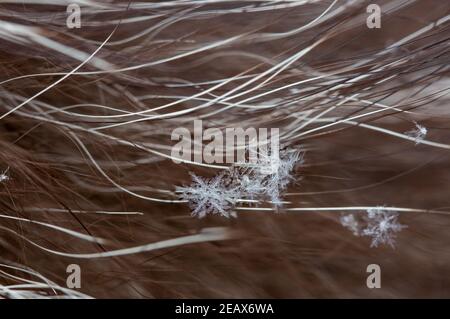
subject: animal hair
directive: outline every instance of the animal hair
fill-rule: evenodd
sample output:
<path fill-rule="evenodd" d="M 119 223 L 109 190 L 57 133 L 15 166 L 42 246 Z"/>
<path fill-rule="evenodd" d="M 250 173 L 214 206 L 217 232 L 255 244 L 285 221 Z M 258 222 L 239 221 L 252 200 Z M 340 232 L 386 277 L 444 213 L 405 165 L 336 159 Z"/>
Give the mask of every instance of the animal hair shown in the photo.
<path fill-rule="evenodd" d="M 370 1 L 342 0 L 249 0 L 127 1 L 123 0 L 43 1 L 5 0 L 0 5 L 0 297 L 4 298 L 229 298 L 372 297 L 449 297 L 450 280 L 443 268 L 448 260 L 444 251 L 449 238 L 450 141 L 449 136 L 449 1 L 432 0 L 392 0 Z M 201 119 L 205 128 L 280 128 L 280 157 L 268 161 L 274 171 L 261 175 L 263 162 L 248 166 L 187 161 L 174 163 L 172 131 L 182 126 L 192 131 L 192 121 Z M 368 264 L 379 263 L 383 270 L 383 289 L 366 289 L 364 276 Z M 373 2 L 382 7 L 381 28 L 368 28 L 366 7 Z M 67 268 L 72 263 L 81 268 L 81 289 L 66 287 Z M 81 28 L 68 28 L 68 4 L 79 3 Z"/>

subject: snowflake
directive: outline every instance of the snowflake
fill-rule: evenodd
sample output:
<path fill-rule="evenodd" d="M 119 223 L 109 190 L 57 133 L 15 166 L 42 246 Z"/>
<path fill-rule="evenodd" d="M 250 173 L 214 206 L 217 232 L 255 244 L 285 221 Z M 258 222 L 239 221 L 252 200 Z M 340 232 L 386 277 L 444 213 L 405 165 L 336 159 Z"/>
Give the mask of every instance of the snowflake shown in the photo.
<path fill-rule="evenodd" d="M 6 170 L 1 173 L 0 174 L 0 182 L 8 181 L 10 178 L 8 174 L 9 166 Z"/>
<path fill-rule="evenodd" d="M 234 170 L 241 176 L 237 178 L 243 191 L 247 198 L 254 199 L 255 197 L 265 195 L 277 206 L 281 206 L 280 193 L 284 191 L 291 180 L 293 179 L 291 175 L 295 165 L 303 162 L 303 152 L 298 150 L 296 151 L 286 151 L 279 152 L 270 152 L 270 154 L 258 154 L 258 160 L 254 163 L 238 163 Z"/>
<path fill-rule="evenodd" d="M 359 219 L 352 214 L 342 216 L 340 219 L 341 224 L 352 232 L 356 236 L 367 236 L 372 238 L 371 247 L 377 247 L 381 244 L 387 244 L 394 248 L 396 233 L 407 227 L 407 226 L 399 224 L 397 220 L 398 214 L 397 212 L 392 212 L 388 211 L 382 207 L 375 208 L 369 209 L 366 212 L 367 214 Z"/>
<path fill-rule="evenodd" d="M 205 217 L 208 214 L 217 214 L 228 218 L 231 216 L 235 217 L 235 214 L 232 210 L 237 200 L 240 198 L 241 192 L 238 188 L 232 185 L 229 185 L 224 177 L 225 173 L 222 173 L 210 179 L 203 179 L 193 174 L 191 174 L 194 183 L 187 187 L 181 187 L 177 188 L 177 191 L 181 192 L 181 199 L 188 201 L 192 211 L 192 215 L 201 218 Z"/>
<path fill-rule="evenodd" d="M 177 192 L 181 193 L 180 198 L 187 201 L 192 211 L 192 215 L 202 218 L 209 214 L 215 214 L 227 217 L 234 217 L 237 215 L 232 211 L 238 200 L 242 198 L 253 200 L 258 200 L 264 196 L 269 197 L 274 204 L 278 206 L 281 204 L 280 197 L 280 193 L 285 190 L 292 178 L 291 174 L 296 164 L 302 161 L 302 152 L 298 151 L 289 152 L 285 150 L 280 157 L 278 153 L 273 155 L 260 157 L 256 163 L 243 163 L 237 164 L 226 171 L 210 179 L 204 179 L 192 173 L 193 183 L 188 187 L 178 187 Z"/>
<path fill-rule="evenodd" d="M 343 226 L 351 231 L 355 236 L 359 236 L 360 234 L 359 224 L 354 215 L 352 214 L 348 214 L 350 215 L 341 216 L 340 221 Z"/>
<path fill-rule="evenodd" d="M 303 161 L 303 152 L 299 151 L 290 152 L 286 151 L 280 153 L 274 152 L 269 155 L 260 155 L 258 161 L 255 171 L 256 176 L 262 180 L 262 185 L 264 185 L 264 192 L 271 200 L 276 205 L 280 205 L 280 193 L 285 190 L 292 179 L 291 174 L 296 164 L 301 164 Z"/>
<path fill-rule="evenodd" d="M 426 127 L 422 126 L 415 122 L 415 124 L 416 128 L 412 130 L 405 132 L 405 135 L 409 136 L 414 138 L 415 140 L 416 145 L 418 144 L 426 137 L 427 133 L 428 132 Z"/>
<path fill-rule="evenodd" d="M 367 210 L 367 214 L 364 218 L 367 224 L 366 228 L 362 230 L 362 235 L 372 237 L 371 247 L 377 247 L 381 244 L 385 244 L 389 245 L 394 248 L 396 233 L 401 231 L 402 229 L 406 228 L 406 226 L 399 224 L 397 220 L 398 214 L 397 212 L 390 212 L 385 210 L 384 207 L 380 207 Z"/>
<path fill-rule="evenodd" d="M 248 175 L 243 175 L 239 180 L 240 187 L 242 191 L 248 199 L 253 200 L 257 199 L 263 192 L 264 190 L 264 186 L 261 179 L 254 176 Z"/>

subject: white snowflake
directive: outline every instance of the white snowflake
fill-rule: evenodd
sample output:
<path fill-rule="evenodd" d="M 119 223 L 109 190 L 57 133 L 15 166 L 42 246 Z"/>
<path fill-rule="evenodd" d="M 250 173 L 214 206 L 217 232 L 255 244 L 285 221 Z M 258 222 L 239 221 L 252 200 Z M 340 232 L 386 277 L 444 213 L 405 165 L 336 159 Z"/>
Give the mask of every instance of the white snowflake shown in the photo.
<path fill-rule="evenodd" d="M 387 211 L 384 207 L 381 206 L 376 208 L 368 209 L 365 215 L 359 218 L 352 214 L 342 216 L 340 219 L 341 224 L 352 232 L 356 236 L 367 236 L 372 238 L 371 247 L 377 247 L 382 244 L 389 245 L 394 248 L 396 233 L 407 227 L 407 226 L 399 224 L 398 219 L 398 212 Z"/>
<path fill-rule="evenodd" d="M 259 153 L 256 163 L 238 163 L 235 169 L 240 175 L 237 179 L 241 185 L 242 191 L 248 199 L 253 199 L 260 196 L 266 196 L 277 206 L 281 206 L 281 192 L 285 190 L 290 181 L 293 180 L 292 173 L 296 165 L 303 163 L 303 152 L 299 150 L 294 151 L 286 150 L 281 152 L 272 152 L 263 154 Z"/>
<path fill-rule="evenodd" d="M 409 136 L 414 138 L 415 140 L 416 145 L 423 141 L 426 136 L 428 131 L 426 127 L 419 125 L 416 121 L 415 124 L 416 128 L 412 130 L 405 132 L 405 135 Z"/>
<path fill-rule="evenodd" d="M 396 233 L 401 231 L 402 229 L 406 228 L 406 226 L 399 224 L 397 220 L 398 214 L 397 212 L 391 212 L 384 209 L 384 207 L 380 207 L 367 210 L 367 214 L 364 218 L 367 224 L 366 228 L 362 230 L 362 235 L 372 237 L 371 247 L 377 247 L 381 244 L 385 244 L 389 245 L 394 248 Z"/>
<path fill-rule="evenodd" d="M 0 174 L 0 182 L 4 182 L 9 180 L 10 178 L 8 174 L 9 168 L 9 166 L 6 170 L 1 173 Z"/>
<path fill-rule="evenodd" d="M 236 216 L 233 210 L 237 201 L 241 199 L 257 200 L 263 197 L 269 197 L 274 204 L 278 206 L 281 205 L 280 193 L 285 190 L 289 182 L 293 179 L 291 175 L 295 165 L 302 161 L 303 152 L 299 151 L 284 151 L 280 157 L 278 153 L 274 155 L 260 157 L 256 163 L 241 163 L 218 175 L 210 179 L 204 179 L 192 173 L 193 183 L 188 187 L 178 187 L 176 192 L 180 193 L 180 198 L 187 201 L 192 211 L 192 215 L 202 218 L 209 214 L 217 214 L 225 217 Z"/>
<path fill-rule="evenodd" d="M 276 205 L 280 205 L 281 200 L 280 197 L 280 193 L 286 189 L 290 181 L 293 179 L 291 174 L 297 164 L 301 164 L 303 161 L 303 151 L 294 151 L 274 152 L 269 155 L 264 156 L 260 155 L 258 161 L 255 171 L 255 175 L 262 180 L 262 184 L 264 185 L 264 192 L 271 200 Z"/>
<path fill-rule="evenodd" d="M 239 188 L 229 184 L 224 177 L 225 173 L 222 173 L 210 179 L 204 179 L 194 174 L 192 174 L 193 183 L 188 187 L 180 187 L 176 190 L 181 193 L 180 197 L 184 200 L 187 200 L 192 210 L 192 215 L 201 218 L 205 217 L 208 214 L 217 214 L 228 218 L 230 216 L 235 217 L 235 213 L 232 211 L 237 200 L 240 198 L 241 192 Z"/>
<path fill-rule="evenodd" d="M 251 175 L 242 175 L 244 176 L 240 177 L 238 182 L 242 191 L 246 198 L 252 200 L 256 200 L 264 191 L 264 186 L 261 179 Z"/>
<path fill-rule="evenodd" d="M 358 221 L 356 220 L 354 215 L 352 214 L 348 214 L 350 215 L 345 215 L 340 217 L 340 221 L 343 226 L 351 231 L 355 236 L 359 236 L 360 234 L 360 230 Z"/>

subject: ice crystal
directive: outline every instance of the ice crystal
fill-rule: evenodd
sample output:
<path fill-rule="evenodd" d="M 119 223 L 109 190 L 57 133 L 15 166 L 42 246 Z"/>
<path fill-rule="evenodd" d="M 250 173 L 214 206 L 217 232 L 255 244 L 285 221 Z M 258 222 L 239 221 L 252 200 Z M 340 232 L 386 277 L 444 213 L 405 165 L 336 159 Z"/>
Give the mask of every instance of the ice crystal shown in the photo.
<path fill-rule="evenodd" d="M 428 132 L 426 127 L 422 126 L 415 122 L 415 124 L 416 128 L 412 130 L 405 132 L 405 135 L 409 136 L 414 138 L 415 140 L 416 145 L 418 144 L 426 137 L 427 133 Z"/>
<path fill-rule="evenodd" d="M 252 200 L 256 200 L 261 194 L 264 190 L 264 185 L 262 184 L 262 180 L 259 178 L 255 178 L 255 176 L 248 175 L 244 175 L 240 178 L 239 183 L 240 181 L 240 187 L 244 196 L 248 199 Z"/>
<path fill-rule="evenodd" d="M 382 207 L 367 210 L 367 215 L 365 216 L 365 220 L 367 223 L 367 227 L 362 230 L 362 236 L 370 236 L 372 239 L 371 247 L 376 247 L 382 244 L 387 244 L 394 248 L 396 233 L 401 231 L 403 229 L 407 227 L 398 223 L 398 219 L 397 221 L 398 213 L 396 212 L 391 212 L 387 211 Z"/>
<path fill-rule="evenodd" d="M 4 182 L 9 180 L 10 178 L 8 174 L 9 168 L 9 166 L 6 170 L 1 173 L 0 174 L 0 182 Z"/>
<path fill-rule="evenodd" d="M 209 214 L 217 214 L 226 217 L 235 216 L 233 209 L 238 199 L 258 200 L 268 198 L 278 207 L 281 203 L 281 192 L 285 190 L 290 181 L 293 179 L 292 172 L 296 164 L 302 161 L 302 157 L 303 153 L 299 151 L 283 151 L 280 156 L 277 152 L 266 156 L 260 156 L 256 163 L 241 163 L 236 165 L 216 176 L 210 179 L 204 179 L 192 173 L 193 183 L 188 187 L 178 187 L 176 192 L 180 193 L 180 198 L 187 201 L 192 211 L 192 215 L 201 218 Z"/>
<path fill-rule="evenodd" d="M 359 224 L 354 215 L 352 214 L 347 215 L 341 216 L 340 221 L 343 226 L 351 231 L 355 236 L 359 236 L 360 235 Z"/>
<path fill-rule="evenodd" d="M 301 164 L 303 160 L 303 153 L 300 151 L 289 152 L 288 150 L 283 152 L 273 152 L 269 155 L 260 155 L 256 164 L 253 164 L 252 172 L 255 177 L 255 181 L 259 179 L 262 186 L 263 193 L 270 198 L 275 205 L 280 205 L 281 199 L 281 192 L 285 190 L 292 179 L 292 172 L 297 164 Z"/>
<path fill-rule="evenodd" d="M 205 179 L 192 174 L 193 183 L 188 187 L 180 187 L 176 190 L 181 193 L 181 199 L 188 201 L 192 211 L 192 215 L 201 218 L 205 217 L 208 214 L 217 214 L 226 217 L 235 216 L 233 209 L 237 199 L 239 199 L 241 193 L 238 187 L 233 186 L 226 182 L 224 172 L 210 179 Z"/>
<path fill-rule="evenodd" d="M 365 215 L 358 219 L 354 214 L 345 215 L 340 218 L 340 221 L 343 226 L 353 232 L 354 236 L 367 236 L 372 238 L 371 247 L 377 247 L 382 244 L 388 245 L 394 248 L 396 233 L 407 227 L 407 226 L 400 224 L 397 219 L 399 214 L 396 212 L 387 211 L 384 207 L 378 207 L 376 208 L 372 208 L 367 210 Z"/>

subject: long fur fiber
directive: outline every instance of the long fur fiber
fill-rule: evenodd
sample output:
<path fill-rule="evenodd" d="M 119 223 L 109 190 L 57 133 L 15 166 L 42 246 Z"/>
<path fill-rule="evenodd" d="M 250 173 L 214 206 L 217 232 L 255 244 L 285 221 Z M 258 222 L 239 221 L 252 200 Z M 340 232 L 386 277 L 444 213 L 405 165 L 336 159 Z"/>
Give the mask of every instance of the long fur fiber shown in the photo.
<path fill-rule="evenodd" d="M 72 1 L 0 1 L 0 169 L 4 174 L 0 186 L 0 291 L 2 297 L 189 298 L 411 297 L 449 297 L 450 200 L 449 75 L 449 1 L 394 0 L 376 1 L 382 8 L 381 29 L 369 29 L 366 24 L 368 1 L 179 1 L 110 1 L 81 1 L 81 28 L 68 29 L 66 8 Z M 238 204 L 235 218 L 210 216 L 200 219 L 191 216 L 189 206 L 177 195 L 176 188 L 191 184 L 190 173 L 211 178 L 223 169 L 188 163 L 175 164 L 171 158 L 171 131 L 178 127 L 192 128 L 193 119 L 202 119 L 205 127 L 280 127 L 282 145 L 291 149 L 303 149 L 305 162 L 296 166 L 282 206 L 276 209 L 270 203 Z M 378 205 L 395 209 L 404 228 L 398 235 L 394 246 L 371 247 L 370 237 L 355 236 L 340 224 L 340 217 L 348 212 L 358 214 Z M 366 266 L 373 263 L 382 266 L 383 289 L 366 288 Z M 66 289 L 67 265 L 80 264 L 82 289 Z M 426 136 L 411 136 L 417 125 L 426 129 Z"/>

